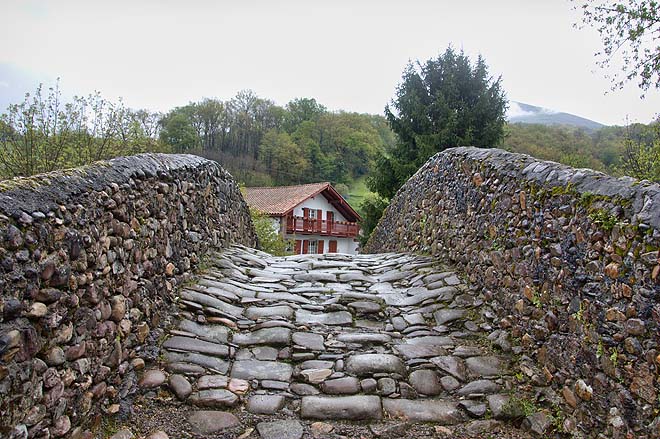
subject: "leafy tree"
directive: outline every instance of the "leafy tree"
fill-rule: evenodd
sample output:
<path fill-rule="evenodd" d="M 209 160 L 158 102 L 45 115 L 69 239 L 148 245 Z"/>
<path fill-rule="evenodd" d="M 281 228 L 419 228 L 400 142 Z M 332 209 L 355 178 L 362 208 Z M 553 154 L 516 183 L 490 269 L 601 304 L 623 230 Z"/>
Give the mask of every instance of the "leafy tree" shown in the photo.
<path fill-rule="evenodd" d="M 288 103 L 286 106 L 286 115 L 284 118 L 285 122 L 284 127 L 287 132 L 291 133 L 302 123 L 306 121 L 316 121 L 323 114 L 327 113 L 327 109 L 313 98 L 296 98 Z"/>
<path fill-rule="evenodd" d="M 291 243 L 285 240 L 282 235 L 275 230 L 272 220 L 268 215 L 256 209 L 250 208 L 250 213 L 259 242 L 260 248 L 266 252 L 276 256 L 282 256 L 293 253 L 289 250 L 291 247 Z"/>
<path fill-rule="evenodd" d="M 250 185 L 307 183 L 325 180 L 334 183 L 347 183 L 368 173 L 380 151 L 388 144 L 393 144 L 394 137 L 384 117 L 346 112 L 330 112 L 313 98 L 298 98 L 291 101 L 284 107 L 280 107 L 248 90 L 243 90 L 226 103 L 215 99 L 206 99 L 173 109 L 162 120 L 160 138 L 178 152 L 189 151 L 220 162 L 237 178 Z"/>
<path fill-rule="evenodd" d="M 644 93 L 650 88 L 660 88 L 660 46 L 657 41 L 657 37 L 660 30 L 660 2 L 653 0 L 573 0 L 578 2 L 576 9 L 582 9 L 582 21 L 584 25 L 595 27 L 601 37 L 603 45 L 603 50 L 595 54 L 600 59 L 599 63 L 602 68 L 618 63 L 619 58 L 623 64 L 623 77 L 617 73 L 612 79 L 614 89 L 620 88 L 627 82 L 638 77 L 640 87 Z"/>
<path fill-rule="evenodd" d="M 61 99 L 61 94 L 58 83 L 53 87 L 49 88 L 45 94 L 41 83 L 37 88 L 34 94 L 26 93 L 24 102 L 10 105 L 7 113 L 2 115 L 2 132 L 0 136 L 0 175 L 5 177 L 26 176 L 58 169 L 64 166 L 65 150 L 72 136 L 72 127 L 75 123 L 72 112 L 68 111 Z"/>
<path fill-rule="evenodd" d="M 42 85 L 38 86 L 35 92 L 26 94 L 24 102 L 10 105 L 6 114 L 0 115 L 0 177 L 27 176 L 63 168 L 83 165 L 99 160 L 147 151 L 162 151 L 167 149 L 155 138 L 158 115 L 145 110 L 135 111 L 125 107 L 122 101 L 112 102 L 105 99 L 97 92 L 85 97 L 74 96 L 70 102 L 63 102 L 58 82 L 55 86 L 45 91 Z"/>
<path fill-rule="evenodd" d="M 339 183 L 334 186 L 335 190 L 345 198 L 349 193 L 349 186 L 343 183 Z"/>
<path fill-rule="evenodd" d="M 403 73 L 402 80 L 390 105 L 385 108 L 385 115 L 392 129 L 398 138 L 398 142 L 382 157 L 377 160 L 375 172 L 369 181 L 370 188 L 386 199 L 391 198 L 401 185 L 434 153 L 454 146 L 468 146 L 491 147 L 497 145 L 503 137 L 507 101 L 501 86 L 501 80 L 490 77 L 484 60 L 480 55 L 474 65 L 462 51 L 457 53 L 450 46 L 442 55 L 424 62 L 409 63 Z"/>
<path fill-rule="evenodd" d="M 273 129 L 265 133 L 260 149 L 260 158 L 277 178 L 285 184 L 299 183 L 303 181 L 305 173 L 309 170 L 310 164 L 299 145 L 292 141 L 291 137 L 285 132 L 281 133 Z"/>
<path fill-rule="evenodd" d="M 640 179 L 644 179 L 657 182 L 660 182 L 660 120 L 651 126 L 635 125 L 627 127 L 625 143 L 625 150 L 621 164 L 618 169 L 622 173 Z"/>
<path fill-rule="evenodd" d="M 366 244 L 371 234 L 380 220 L 384 211 L 390 202 L 376 196 L 369 196 L 360 205 L 363 220 L 361 224 L 362 234 L 359 239 L 362 247 Z"/>
<path fill-rule="evenodd" d="M 173 150 L 179 153 L 189 151 L 197 147 L 200 142 L 200 140 L 190 118 L 185 109 L 178 108 L 174 110 L 164 117 L 161 122 L 162 128 L 160 135 L 160 139 L 167 144 L 172 146 Z"/>
<path fill-rule="evenodd" d="M 198 126 L 198 132 L 202 141 L 202 147 L 206 149 L 214 149 L 220 145 L 216 145 L 222 138 L 223 131 L 227 128 L 227 116 L 223 102 L 216 99 L 210 99 L 206 98 L 197 104 L 193 104 L 194 111 L 192 113 L 193 125 Z"/>

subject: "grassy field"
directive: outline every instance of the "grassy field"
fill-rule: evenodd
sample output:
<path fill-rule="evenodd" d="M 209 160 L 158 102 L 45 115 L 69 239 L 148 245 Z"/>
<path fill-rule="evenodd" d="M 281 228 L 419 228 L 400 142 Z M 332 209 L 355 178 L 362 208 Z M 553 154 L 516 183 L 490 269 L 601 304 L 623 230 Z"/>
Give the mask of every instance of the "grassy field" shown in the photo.
<path fill-rule="evenodd" d="M 360 205 L 365 198 L 373 193 L 370 191 L 366 185 L 366 176 L 356 180 L 349 187 L 349 192 L 347 200 L 354 209 L 362 216 Z"/>

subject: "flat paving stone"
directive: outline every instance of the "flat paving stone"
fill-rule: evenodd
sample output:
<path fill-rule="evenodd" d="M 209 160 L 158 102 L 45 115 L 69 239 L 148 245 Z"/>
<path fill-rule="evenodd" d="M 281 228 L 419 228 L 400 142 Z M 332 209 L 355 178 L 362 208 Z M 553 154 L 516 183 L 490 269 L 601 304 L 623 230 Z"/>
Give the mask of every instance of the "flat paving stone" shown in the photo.
<path fill-rule="evenodd" d="M 419 344 L 399 344 L 392 347 L 397 353 L 406 359 L 428 358 L 433 357 L 447 355 L 447 349 L 441 345 Z"/>
<path fill-rule="evenodd" d="M 238 401 L 238 396 L 228 390 L 222 389 L 213 389 L 211 390 L 201 390 L 190 395 L 189 400 L 193 405 L 201 407 L 219 408 L 226 407 L 233 407 Z"/>
<path fill-rule="evenodd" d="M 235 317 L 241 316 L 243 312 L 243 308 L 232 305 L 213 296 L 190 290 L 184 290 L 180 292 L 180 296 L 182 299 L 197 303 L 201 305 L 213 308 Z"/>
<path fill-rule="evenodd" d="M 482 377 L 500 376 L 507 373 L 506 368 L 502 361 L 496 356 L 481 356 L 477 357 L 466 358 L 465 363 L 470 372 L 475 376 Z"/>
<path fill-rule="evenodd" d="M 337 275 L 335 274 L 318 271 L 311 271 L 313 272 L 297 274 L 294 277 L 295 280 L 305 282 L 303 281 L 316 282 L 333 282 L 337 281 Z"/>
<path fill-rule="evenodd" d="M 295 332 L 292 336 L 292 340 L 293 344 L 314 351 L 321 351 L 325 350 L 324 342 L 324 338 L 322 335 L 308 332 Z"/>
<path fill-rule="evenodd" d="M 273 361 L 277 360 L 280 351 L 276 348 L 269 346 L 258 346 L 251 349 L 251 350 L 257 360 L 262 360 Z"/>
<path fill-rule="evenodd" d="M 450 374 L 456 378 L 462 381 L 466 381 L 467 374 L 467 370 L 463 360 L 457 357 L 451 356 L 440 356 L 429 359 L 430 361 L 443 371 Z"/>
<path fill-rule="evenodd" d="M 358 301 L 354 302 L 348 303 L 348 307 L 352 309 L 356 312 L 360 314 L 368 314 L 377 313 L 381 311 L 381 307 L 378 303 L 371 301 Z"/>
<path fill-rule="evenodd" d="M 305 380 L 311 384 L 318 384 L 324 381 L 333 373 L 331 369 L 306 369 L 301 372 L 301 374 L 305 379 Z"/>
<path fill-rule="evenodd" d="M 188 380 L 183 376 L 178 374 L 174 374 L 169 376 L 168 381 L 169 386 L 178 399 L 185 400 L 192 392 L 192 386 Z"/>
<path fill-rule="evenodd" d="M 138 385 L 143 388 L 153 388 L 158 387 L 164 383 L 167 378 L 165 374 L 159 369 L 152 369 L 144 372 L 144 373 L 140 380 L 139 379 Z"/>
<path fill-rule="evenodd" d="M 252 395 L 248 400 L 246 408 L 248 412 L 255 414 L 273 414 L 280 410 L 284 407 L 285 399 L 283 395 Z"/>
<path fill-rule="evenodd" d="M 354 396 L 331 397 L 329 396 L 306 396 L 302 398 L 301 407 L 301 417 L 311 419 L 352 420 L 378 420 L 383 418 L 381 400 L 378 396 L 362 395 L 356 395 Z"/>
<path fill-rule="evenodd" d="M 188 417 L 188 421 L 195 431 L 201 434 L 206 435 L 217 433 L 239 426 L 240 422 L 238 418 L 231 413 L 222 411 L 195 411 Z"/>
<path fill-rule="evenodd" d="M 287 318 L 291 318 L 294 312 L 293 308 L 287 305 L 283 305 L 279 306 L 259 307 L 255 306 L 249 307 L 245 312 L 245 316 L 249 319 L 254 320 L 258 320 L 259 318 L 282 317 Z"/>
<path fill-rule="evenodd" d="M 481 348 L 474 346 L 458 346 L 451 352 L 455 356 L 466 358 L 476 356 L 480 356 L 483 354 L 483 350 Z"/>
<path fill-rule="evenodd" d="M 181 374 L 187 376 L 197 376 L 202 375 L 206 373 L 206 369 L 198 365 L 194 364 L 179 362 L 169 362 L 165 365 L 165 369 L 169 372 L 173 374 Z"/>
<path fill-rule="evenodd" d="M 443 309 L 435 312 L 434 315 L 435 320 L 438 325 L 444 325 L 459 319 L 461 319 L 468 313 L 462 309 Z"/>
<path fill-rule="evenodd" d="M 448 302 L 452 300 L 455 295 L 458 291 L 455 287 L 448 287 L 450 286 L 431 290 L 424 288 L 417 288 L 413 294 L 405 298 L 399 305 L 402 306 L 409 306 L 418 305 L 427 300 L 432 299 L 439 301 L 444 301 Z"/>
<path fill-rule="evenodd" d="M 418 392 L 425 395 L 432 396 L 439 395 L 444 390 L 440 381 L 440 376 L 435 370 L 421 369 L 410 373 L 408 381 L 415 389 Z"/>
<path fill-rule="evenodd" d="M 378 282 L 386 283 L 390 283 L 401 280 L 414 275 L 414 272 L 410 271 L 391 270 L 384 274 L 378 276 L 377 279 Z"/>
<path fill-rule="evenodd" d="M 346 372 L 359 376 L 370 375 L 376 373 L 397 373 L 401 375 L 406 375 L 406 367 L 400 358 L 394 355 L 388 354 L 358 354 L 350 356 L 346 362 Z"/>
<path fill-rule="evenodd" d="M 353 318 L 350 312 L 345 311 L 341 311 L 325 313 L 315 313 L 304 310 L 299 310 L 295 312 L 296 318 L 296 323 L 308 325 L 349 325 L 353 323 Z"/>
<path fill-rule="evenodd" d="M 382 402 L 384 411 L 387 416 L 393 418 L 404 419 L 409 421 L 432 422 L 447 425 L 451 425 L 463 422 L 465 418 L 457 403 L 448 401 L 440 400 L 422 399 L 416 400 L 396 399 L 384 398 Z"/>
<path fill-rule="evenodd" d="M 206 375 L 201 377 L 197 381 L 197 388 L 200 390 L 216 388 L 226 388 L 229 382 L 229 378 L 225 375 Z"/>
<path fill-rule="evenodd" d="M 189 337 L 176 336 L 168 338 L 163 344 L 162 348 L 180 351 L 195 352 L 221 357 L 227 357 L 229 354 L 229 348 L 227 345 L 214 343 Z"/>
<path fill-rule="evenodd" d="M 229 369 L 229 362 L 219 358 L 192 352 L 175 352 L 165 351 L 164 357 L 170 364 L 175 362 L 180 364 L 187 363 L 191 363 L 194 365 L 219 373 L 225 374 Z"/>
<path fill-rule="evenodd" d="M 363 344 L 386 344 L 392 342 L 392 337 L 386 334 L 372 333 L 345 333 L 337 335 L 336 339 L 344 343 Z"/>
<path fill-rule="evenodd" d="M 300 439 L 303 434 L 303 426 L 298 420 L 281 420 L 279 421 L 261 422 L 257 424 L 257 431 L 262 439 Z"/>
<path fill-rule="evenodd" d="M 308 360 L 301 363 L 300 366 L 301 369 L 329 369 L 333 368 L 334 361 L 324 360 Z"/>
<path fill-rule="evenodd" d="M 310 300 L 302 296 L 294 294 L 283 292 L 261 292 L 257 294 L 257 298 L 268 301 L 285 301 L 294 303 L 309 304 L 312 302 Z"/>
<path fill-rule="evenodd" d="M 297 395 L 302 396 L 317 395 L 321 392 L 317 388 L 309 384 L 301 383 L 292 383 L 290 386 L 290 390 Z"/>
<path fill-rule="evenodd" d="M 447 346 L 454 346 L 454 341 L 451 337 L 445 336 L 436 336 L 430 335 L 426 336 L 412 337 L 409 333 L 406 343 L 413 345 L 424 345 Z"/>
<path fill-rule="evenodd" d="M 284 391 L 289 390 L 290 383 L 285 381 L 262 380 L 260 383 L 260 386 L 265 389 L 281 390 Z"/>
<path fill-rule="evenodd" d="M 348 376 L 350 377 L 345 377 L 327 380 L 322 383 L 321 387 L 324 393 L 329 394 L 357 394 L 360 390 L 360 382 L 357 378 Z"/>
<path fill-rule="evenodd" d="M 272 328 L 267 328 L 261 329 L 244 334 L 233 334 L 232 342 L 240 346 L 261 345 L 283 346 L 290 344 L 291 334 L 291 329 L 280 327 L 274 327 Z"/>
<path fill-rule="evenodd" d="M 178 328 L 180 329 L 196 335 L 204 340 L 216 343 L 227 343 L 229 330 L 227 327 L 220 325 L 202 325 L 192 321 L 185 319 L 179 323 Z"/>
<path fill-rule="evenodd" d="M 460 396 L 481 395 L 497 393 L 501 390 L 501 386 L 489 380 L 477 380 L 469 383 L 457 390 L 456 394 Z"/>
<path fill-rule="evenodd" d="M 264 380 L 289 381 L 293 372 L 293 368 L 290 364 L 286 363 L 270 361 L 250 360 L 244 360 L 240 361 L 235 361 L 231 370 L 231 377 L 249 380 L 253 379 Z"/>
<path fill-rule="evenodd" d="M 450 375 L 444 375 L 440 380 L 441 384 L 446 391 L 451 392 L 455 390 L 461 386 L 460 382 L 457 379 Z"/>

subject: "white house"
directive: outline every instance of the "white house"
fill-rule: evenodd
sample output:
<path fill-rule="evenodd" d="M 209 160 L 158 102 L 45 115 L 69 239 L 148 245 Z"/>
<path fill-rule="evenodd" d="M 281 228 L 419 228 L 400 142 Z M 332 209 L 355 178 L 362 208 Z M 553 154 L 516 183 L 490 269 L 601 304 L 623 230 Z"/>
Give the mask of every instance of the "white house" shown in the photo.
<path fill-rule="evenodd" d="M 266 213 L 273 219 L 274 225 L 286 239 L 292 239 L 295 243 L 294 254 L 344 253 L 349 254 L 357 254 L 360 216 L 336 190 L 328 182 L 293 186 L 263 187 L 245 188 L 245 198 L 249 206 Z"/>

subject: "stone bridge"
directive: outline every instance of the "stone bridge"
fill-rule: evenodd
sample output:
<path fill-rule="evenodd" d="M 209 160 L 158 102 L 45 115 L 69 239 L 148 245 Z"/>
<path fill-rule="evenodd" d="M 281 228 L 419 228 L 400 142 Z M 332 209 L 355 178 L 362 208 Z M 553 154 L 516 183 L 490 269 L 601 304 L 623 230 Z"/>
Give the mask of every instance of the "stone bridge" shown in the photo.
<path fill-rule="evenodd" d="M 77 170 L 0 183 L 0 437 L 17 438 L 313 438 L 660 437 L 659 368 L 660 189 L 655 185 L 614 178 L 498 150 L 456 148 L 436 155 L 400 190 L 365 249 L 372 254 L 275 257 L 259 251 L 246 207 L 234 181 L 216 164 L 194 156 L 145 155 L 118 159 Z"/>

